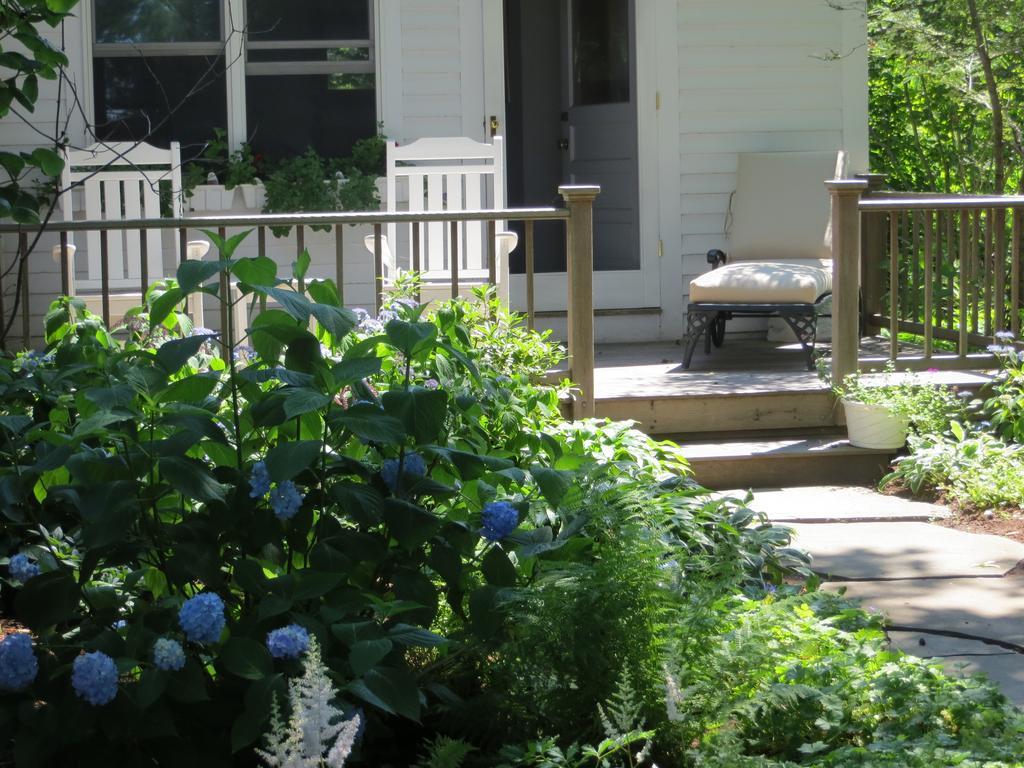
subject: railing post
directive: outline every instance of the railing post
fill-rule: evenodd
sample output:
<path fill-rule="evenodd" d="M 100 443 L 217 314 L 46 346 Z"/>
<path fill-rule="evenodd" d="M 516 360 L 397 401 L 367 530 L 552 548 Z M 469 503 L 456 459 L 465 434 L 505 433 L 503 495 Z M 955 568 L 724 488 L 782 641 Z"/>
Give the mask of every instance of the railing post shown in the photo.
<path fill-rule="evenodd" d="M 573 404 L 573 415 L 576 419 L 593 417 L 595 413 L 594 390 L 594 369 L 595 361 L 594 338 L 593 277 L 593 202 L 601 191 L 599 186 L 565 185 L 559 187 L 559 192 L 565 200 L 570 216 L 566 224 L 568 297 L 567 314 L 569 366 L 572 379 L 579 388 L 580 394 Z"/>
<path fill-rule="evenodd" d="M 882 274 L 878 257 L 885 251 L 886 215 L 882 213 L 863 212 L 861 216 L 862 237 L 861 258 L 861 285 L 865 327 L 868 332 L 877 330 L 879 326 L 871 322 L 871 315 L 882 315 Z M 855 178 L 868 182 L 867 196 L 874 192 L 883 190 L 887 175 L 876 173 L 856 174 Z"/>
<path fill-rule="evenodd" d="M 832 381 L 837 384 L 858 368 L 859 332 L 859 305 L 861 240 L 859 203 L 863 191 L 868 188 L 868 182 L 863 180 L 836 180 L 825 181 L 831 196 L 833 295 L 832 361 L 831 366 Z"/>

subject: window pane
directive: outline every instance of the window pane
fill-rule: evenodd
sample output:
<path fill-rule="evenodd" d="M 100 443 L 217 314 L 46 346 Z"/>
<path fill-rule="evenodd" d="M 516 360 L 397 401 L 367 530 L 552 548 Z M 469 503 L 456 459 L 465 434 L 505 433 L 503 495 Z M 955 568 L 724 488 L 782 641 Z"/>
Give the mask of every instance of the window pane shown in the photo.
<path fill-rule="evenodd" d="M 95 0 L 95 39 L 97 43 L 201 42 L 221 40 L 220 9 L 222 0 Z"/>
<path fill-rule="evenodd" d="M 370 38 L 370 9 L 369 0 L 302 0 L 298 2 L 283 2 L 279 0 L 247 0 L 247 25 L 250 39 L 256 41 L 321 40 L 364 40 Z"/>
<path fill-rule="evenodd" d="M 227 125 L 224 60 L 199 56 L 175 57 L 139 57 L 96 58 L 94 64 L 97 137 L 106 140 L 145 140 L 157 146 L 167 147 L 172 140 L 182 143 L 182 160 L 189 159 L 200 151 L 204 143 L 213 136 L 213 128 Z"/>
<path fill-rule="evenodd" d="M 572 33 L 573 77 L 573 104 L 586 105 L 630 102 L 630 77 L 628 0 L 573 0 Z"/>
<path fill-rule="evenodd" d="M 304 153 L 309 146 L 325 157 L 347 156 L 356 141 L 376 134 L 376 100 L 372 75 L 362 75 L 313 75 L 247 76 L 247 129 L 253 149 L 272 162 Z"/>

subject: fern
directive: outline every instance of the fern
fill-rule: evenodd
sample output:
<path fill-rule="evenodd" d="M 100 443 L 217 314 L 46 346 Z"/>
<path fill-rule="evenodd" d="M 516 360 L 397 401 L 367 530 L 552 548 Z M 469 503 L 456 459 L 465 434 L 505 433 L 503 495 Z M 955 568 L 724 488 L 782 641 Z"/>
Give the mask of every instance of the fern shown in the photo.
<path fill-rule="evenodd" d="M 475 750 L 473 746 L 459 739 L 453 739 L 442 735 L 437 737 L 429 745 L 427 754 L 418 762 L 416 768 L 460 768 L 468 755 Z"/>
<path fill-rule="evenodd" d="M 599 703 L 598 708 L 599 717 L 607 737 L 616 738 L 638 729 L 643 720 L 642 712 L 643 704 L 634 687 L 628 670 L 624 670 L 613 695 L 603 706 Z"/>

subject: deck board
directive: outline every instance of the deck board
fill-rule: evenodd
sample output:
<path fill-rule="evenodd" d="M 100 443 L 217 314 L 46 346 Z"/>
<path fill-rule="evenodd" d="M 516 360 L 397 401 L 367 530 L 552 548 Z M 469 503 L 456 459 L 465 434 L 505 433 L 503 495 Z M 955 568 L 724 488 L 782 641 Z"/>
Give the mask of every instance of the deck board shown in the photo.
<path fill-rule="evenodd" d="M 682 348 L 679 343 L 667 342 L 598 345 L 596 350 L 595 395 L 597 401 L 682 398 L 735 395 L 753 395 L 824 392 L 828 389 L 815 372 L 807 371 L 798 345 L 773 343 L 760 339 L 728 339 L 723 346 L 706 356 L 701 347 L 696 351 L 689 371 L 682 368 Z M 986 374 L 970 371 L 944 371 L 927 375 L 946 385 L 976 388 L 988 380 Z M 862 343 L 862 355 L 873 356 L 887 353 L 887 340 L 865 339 Z"/>

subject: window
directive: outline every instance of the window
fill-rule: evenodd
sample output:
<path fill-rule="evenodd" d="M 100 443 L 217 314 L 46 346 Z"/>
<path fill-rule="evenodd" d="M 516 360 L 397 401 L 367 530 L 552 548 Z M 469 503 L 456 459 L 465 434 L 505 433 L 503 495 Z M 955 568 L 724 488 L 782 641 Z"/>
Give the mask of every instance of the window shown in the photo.
<path fill-rule="evenodd" d="M 630 102 L 629 13 L 627 0 L 574 0 L 572 40 L 573 75 L 573 105 L 587 105 Z"/>
<path fill-rule="evenodd" d="M 94 0 L 94 93 L 97 137 L 109 140 L 140 140 L 144 138 L 156 146 L 168 146 L 171 141 L 180 141 L 185 157 L 192 146 L 198 151 L 213 133 L 213 128 L 227 124 L 227 102 L 221 0 Z"/>
<path fill-rule="evenodd" d="M 305 0 L 289 3 L 278 0 L 247 0 L 247 27 L 248 33 L 246 75 L 247 133 L 255 150 L 272 160 L 303 153 L 310 146 L 326 157 L 346 155 L 356 141 L 376 133 L 376 105 L 372 16 L 369 0 Z"/>
<path fill-rule="evenodd" d="M 244 78 L 225 75 L 228 4 L 242 12 L 243 0 L 94 0 L 94 90 L 98 138 L 110 140 L 147 140 L 160 147 L 179 140 L 185 160 L 199 153 L 216 128 L 227 128 L 229 102 L 241 103 L 242 99 L 229 99 L 229 88 L 244 89 L 245 115 L 231 115 L 255 149 L 271 161 L 300 154 L 310 147 L 327 157 L 347 155 L 355 142 L 376 132 L 375 54 L 371 0 L 244 0 Z"/>

